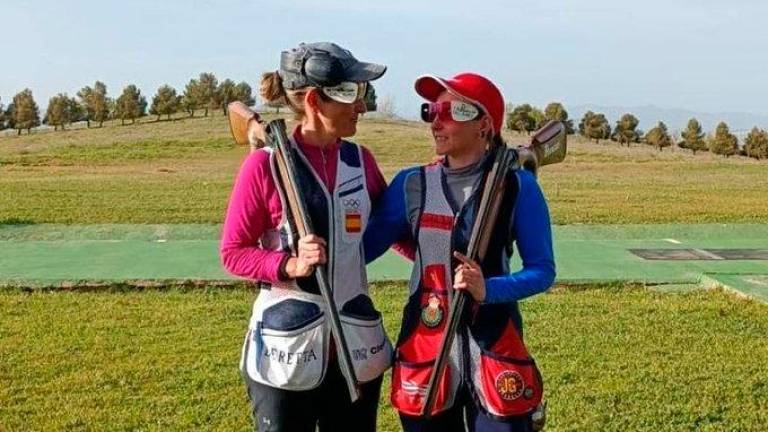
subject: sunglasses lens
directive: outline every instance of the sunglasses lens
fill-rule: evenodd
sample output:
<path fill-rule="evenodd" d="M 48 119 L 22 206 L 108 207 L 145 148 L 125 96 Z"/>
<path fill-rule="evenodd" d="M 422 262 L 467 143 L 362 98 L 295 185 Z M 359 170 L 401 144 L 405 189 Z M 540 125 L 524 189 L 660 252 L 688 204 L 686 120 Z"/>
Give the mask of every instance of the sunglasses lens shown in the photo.
<path fill-rule="evenodd" d="M 322 87 L 323 93 L 333 100 L 342 103 L 350 104 L 362 99 L 365 93 L 365 88 L 364 84 L 351 82 L 342 82 L 341 84 L 331 87 Z"/>
<path fill-rule="evenodd" d="M 478 117 L 479 111 L 476 107 L 471 104 L 459 101 L 451 101 L 451 116 L 454 121 L 460 122 L 464 122 L 473 120 Z"/>
<path fill-rule="evenodd" d="M 424 103 L 421 105 L 421 109 L 420 116 L 421 114 L 421 119 L 425 122 L 431 123 L 435 119 L 436 113 L 432 108 L 432 103 Z"/>

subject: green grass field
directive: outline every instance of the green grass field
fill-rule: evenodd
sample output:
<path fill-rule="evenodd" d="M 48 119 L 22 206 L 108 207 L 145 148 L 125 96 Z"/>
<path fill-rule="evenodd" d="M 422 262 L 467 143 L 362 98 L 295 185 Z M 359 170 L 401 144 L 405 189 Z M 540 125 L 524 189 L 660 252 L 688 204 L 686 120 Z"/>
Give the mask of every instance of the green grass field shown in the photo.
<path fill-rule="evenodd" d="M 169 290 L 70 292 L 0 292 L 0 426 L 0 430 L 136 431 L 249 430 L 250 422 L 244 390 L 237 368 L 242 340 L 254 293 L 245 288 L 201 290 Z M 768 306 L 735 298 L 718 291 L 664 294 L 636 287 L 607 287 L 564 291 L 559 289 L 523 303 L 527 341 L 545 376 L 550 409 L 549 431 L 762 431 L 768 420 L 768 343 Z M 383 310 L 390 335 L 395 335 L 405 288 L 401 283 L 375 286 L 375 301 Z M 389 405 L 387 380 L 380 410 L 380 431 L 399 431 L 397 419 Z"/>
<path fill-rule="evenodd" d="M 124 126 L 110 124 L 102 129 L 72 130 L 0 138 L 0 223 L 221 223 L 232 183 L 246 150 L 232 144 L 224 116 L 217 112 L 215 117 L 185 119 L 169 122 L 153 122 Z M 564 163 L 544 168 L 541 175 L 541 183 L 549 201 L 554 224 L 590 223 L 639 223 L 768 222 L 768 164 L 740 157 L 727 159 L 707 154 L 693 156 L 683 150 L 659 152 L 644 145 L 621 148 L 610 142 L 595 144 L 574 136 L 570 138 L 569 154 Z M 372 150 L 386 176 L 390 179 L 400 168 L 431 160 L 433 151 L 427 127 L 424 123 L 365 120 L 361 122 L 356 140 Z M 524 142 L 525 136 L 509 135 L 510 142 Z"/>

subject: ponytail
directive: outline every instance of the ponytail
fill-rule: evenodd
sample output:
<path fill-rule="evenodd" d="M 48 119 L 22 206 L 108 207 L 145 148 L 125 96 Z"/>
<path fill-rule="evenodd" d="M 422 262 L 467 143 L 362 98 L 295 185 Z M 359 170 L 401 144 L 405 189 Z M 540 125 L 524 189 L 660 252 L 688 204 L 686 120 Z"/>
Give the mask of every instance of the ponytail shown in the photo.
<path fill-rule="evenodd" d="M 263 100 L 269 103 L 277 103 L 287 105 L 296 115 L 296 120 L 300 120 L 305 116 L 304 102 L 304 98 L 307 88 L 286 91 L 283 84 L 283 80 L 277 71 L 264 73 L 261 80 L 259 92 Z"/>

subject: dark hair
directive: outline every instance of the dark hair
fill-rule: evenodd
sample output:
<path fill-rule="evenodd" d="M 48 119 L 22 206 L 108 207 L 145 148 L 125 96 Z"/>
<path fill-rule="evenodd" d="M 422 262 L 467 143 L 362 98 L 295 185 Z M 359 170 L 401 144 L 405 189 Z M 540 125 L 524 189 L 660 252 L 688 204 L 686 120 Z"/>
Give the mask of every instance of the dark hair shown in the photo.
<path fill-rule="evenodd" d="M 490 148 L 494 148 L 498 146 L 505 146 L 506 144 L 503 139 L 500 133 L 496 133 L 494 134 L 493 134 L 489 141 L 489 144 Z"/>

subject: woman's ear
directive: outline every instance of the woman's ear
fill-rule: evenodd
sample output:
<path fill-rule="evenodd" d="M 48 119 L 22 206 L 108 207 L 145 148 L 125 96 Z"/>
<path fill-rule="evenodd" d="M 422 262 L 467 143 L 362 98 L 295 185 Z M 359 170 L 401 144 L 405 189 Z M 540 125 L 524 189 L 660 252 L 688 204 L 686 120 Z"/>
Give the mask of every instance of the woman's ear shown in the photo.
<path fill-rule="evenodd" d="M 491 137 L 493 134 L 493 129 L 491 121 L 490 116 L 486 115 L 481 118 L 480 131 L 482 137 L 485 138 Z"/>
<path fill-rule="evenodd" d="M 315 112 L 319 111 L 319 100 L 318 89 L 312 88 L 305 93 L 304 100 L 305 107 L 309 108 Z"/>

